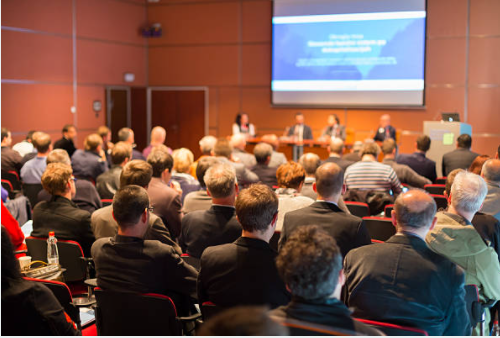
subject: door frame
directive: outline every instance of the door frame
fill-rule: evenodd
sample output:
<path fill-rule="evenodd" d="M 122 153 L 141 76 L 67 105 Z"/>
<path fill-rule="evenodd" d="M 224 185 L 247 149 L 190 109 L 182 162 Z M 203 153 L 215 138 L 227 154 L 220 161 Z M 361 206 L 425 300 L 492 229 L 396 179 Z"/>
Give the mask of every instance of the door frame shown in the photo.
<path fill-rule="evenodd" d="M 106 108 L 107 124 L 106 122 L 107 127 L 111 129 L 111 111 L 112 107 L 111 100 L 111 90 L 124 90 L 126 91 L 127 99 L 127 126 L 125 127 L 131 128 L 131 87 L 129 86 L 116 86 L 110 85 L 112 86 L 105 86 L 106 94 Z"/>
<path fill-rule="evenodd" d="M 147 135 L 147 139 L 148 145 L 150 142 L 150 136 L 152 128 L 152 91 L 204 91 L 204 134 L 208 136 L 209 128 L 209 88 L 206 86 L 147 86 L 147 127 L 148 131 Z"/>

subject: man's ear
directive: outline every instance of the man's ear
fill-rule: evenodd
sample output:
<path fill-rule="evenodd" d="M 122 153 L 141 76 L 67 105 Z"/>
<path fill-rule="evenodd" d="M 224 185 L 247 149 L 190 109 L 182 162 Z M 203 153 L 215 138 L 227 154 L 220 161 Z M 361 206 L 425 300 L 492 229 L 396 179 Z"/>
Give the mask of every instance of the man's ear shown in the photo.
<path fill-rule="evenodd" d="M 115 214 L 114 216 L 114 211 L 112 211 L 112 216 L 115 221 L 116 221 Z"/>
<path fill-rule="evenodd" d="M 239 192 L 239 188 L 238 183 L 235 183 L 235 195 L 237 196 Z"/>
<path fill-rule="evenodd" d="M 148 211 L 149 210 L 145 209 L 141 216 L 141 219 L 142 223 L 146 223 L 148 218 Z"/>
<path fill-rule="evenodd" d="M 392 210 L 391 213 L 391 219 L 392 223 L 397 230 L 397 223 L 395 210 Z"/>
<path fill-rule="evenodd" d="M 316 182 L 313 182 L 312 189 L 313 187 L 313 191 L 317 193 L 317 186 Z"/>
<path fill-rule="evenodd" d="M 347 191 L 347 187 L 345 183 L 344 183 L 342 187 L 342 190 L 341 195 L 344 195 L 346 192 Z"/>
<path fill-rule="evenodd" d="M 211 193 L 209 191 L 207 187 L 206 191 L 208 196 L 211 197 L 212 197 Z"/>
<path fill-rule="evenodd" d="M 448 205 L 448 206 L 451 205 L 452 194 L 451 190 L 450 192 L 447 199 Z"/>
<path fill-rule="evenodd" d="M 341 269 L 339 274 L 338 281 L 338 285 L 344 286 L 346 278 L 345 279 L 345 275 L 343 269 Z"/>

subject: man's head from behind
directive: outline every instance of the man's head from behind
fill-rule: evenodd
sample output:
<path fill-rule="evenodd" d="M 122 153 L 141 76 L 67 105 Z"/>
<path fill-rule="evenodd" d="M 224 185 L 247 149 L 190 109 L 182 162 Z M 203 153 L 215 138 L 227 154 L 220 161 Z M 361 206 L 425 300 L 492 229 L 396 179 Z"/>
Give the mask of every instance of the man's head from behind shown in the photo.
<path fill-rule="evenodd" d="M 257 233 L 261 235 L 267 236 L 269 240 L 274 232 L 275 225 L 278 214 L 278 198 L 274 192 L 267 186 L 262 184 L 253 184 L 248 188 L 240 192 L 236 201 L 236 215 L 244 231 L 251 233 Z"/>
<path fill-rule="evenodd" d="M 472 139 L 470 135 L 466 134 L 461 134 L 457 139 L 457 147 L 459 148 L 466 149 L 470 149 L 472 144 Z"/>
<path fill-rule="evenodd" d="M 202 157 L 198 162 L 196 169 L 196 176 L 202 188 L 206 189 L 206 185 L 204 177 L 205 177 L 207 170 L 216 164 L 220 163 L 219 160 L 214 157 Z"/>
<path fill-rule="evenodd" d="M 316 181 L 313 185 L 313 187 L 316 191 L 321 199 L 332 200 L 337 201 L 341 193 L 343 188 L 344 172 L 337 164 L 333 163 L 325 163 L 318 168 L 315 173 Z"/>
<path fill-rule="evenodd" d="M 279 141 L 278 137 L 274 134 L 265 134 L 267 135 L 263 135 L 261 139 L 262 142 L 270 144 L 272 146 L 274 151 L 276 151 L 279 147 Z"/>
<path fill-rule="evenodd" d="M 111 152 L 111 156 L 112 164 L 115 165 L 125 165 L 127 161 L 131 160 L 132 152 L 132 148 L 130 144 L 121 141 L 115 144 Z"/>
<path fill-rule="evenodd" d="M 465 172 L 465 170 L 463 169 L 455 169 L 449 173 L 446 179 L 444 195 L 447 197 L 450 195 L 452 185 L 457 174 L 461 172 Z"/>
<path fill-rule="evenodd" d="M 63 163 L 68 165 L 71 166 L 71 160 L 66 150 L 62 149 L 54 149 L 49 153 L 47 157 L 46 162 L 47 165 L 51 163 Z"/>
<path fill-rule="evenodd" d="M 425 191 L 418 189 L 412 189 L 405 193 L 399 195 L 395 202 L 394 209 L 392 215 L 393 224 L 395 225 L 398 231 L 418 231 L 422 236 L 425 236 L 424 232 L 427 232 L 433 225 L 437 207 L 433 198 Z"/>
<path fill-rule="evenodd" d="M 174 163 L 173 166 L 173 170 L 174 170 L 179 173 L 189 173 L 190 167 L 194 161 L 194 155 L 189 149 L 185 148 L 181 148 L 173 151 L 172 155 Z"/>
<path fill-rule="evenodd" d="M 204 156 L 205 155 L 211 155 L 212 150 L 213 150 L 215 145 L 217 142 L 217 138 L 213 137 L 215 136 L 207 135 L 209 136 L 205 136 L 199 141 L 200 149 Z"/>
<path fill-rule="evenodd" d="M 66 196 L 70 191 L 73 198 L 76 191 L 74 181 L 72 177 L 73 170 L 70 165 L 63 163 L 51 163 L 47 165 L 47 166 L 45 171 L 42 176 L 41 181 L 43 187 L 49 194 L 53 195 L 57 195 Z"/>
<path fill-rule="evenodd" d="M 321 164 L 321 161 L 318 155 L 313 153 L 307 153 L 302 155 L 299 159 L 299 163 L 304 169 L 306 173 L 306 176 L 310 177 L 314 177 L 316 171 Z"/>
<path fill-rule="evenodd" d="M 330 142 L 329 148 L 329 152 L 332 153 L 339 155 L 342 155 L 344 147 L 344 142 L 339 138 L 332 138 Z"/>
<path fill-rule="evenodd" d="M 475 174 L 468 172 L 459 172 L 456 176 L 451 189 L 451 195 L 449 199 L 451 202 L 451 206 L 459 213 L 468 213 L 475 214 L 480 208 L 484 200 L 488 190 L 487 186 L 483 178 Z"/>
<path fill-rule="evenodd" d="M 232 151 L 232 147 L 227 139 L 223 138 L 219 138 L 216 143 L 213 149 L 214 156 L 218 156 L 225 157 L 229 159 L 231 156 Z"/>
<path fill-rule="evenodd" d="M 12 142 L 11 133 L 7 128 L 1 128 L 1 142 L 2 146 L 10 146 Z"/>
<path fill-rule="evenodd" d="M 416 143 L 417 150 L 421 151 L 425 153 L 426 152 L 430 149 L 431 141 L 430 137 L 426 135 L 421 135 L 417 138 Z"/>
<path fill-rule="evenodd" d="M 121 128 L 118 132 L 118 137 L 119 141 L 125 142 L 130 144 L 132 145 L 135 141 L 134 137 L 134 133 L 132 129 L 125 127 L 123 128 Z"/>
<path fill-rule="evenodd" d="M 278 167 L 276 174 L 278 185 L 281 188 L 286 188 L 299 189 L 303 183 L 305 179 L 306 173 L 303 167 L 299 163 L 292 161 L 283 164 Z"/>
<path fill-rule="evenodd" d="M 120 187 L 123 188 L 128 185 L 137 185 L 141 187 L 147 188 L 151 180 L 153 170 L 150 164 L 145 161 L 141 160 L 132 160 L 124 166 L 120 176 Z"/>
<path fill-rule="evenodd" d="M 395 140 L 391 139 L 387 139 L 383 141 L 382 146 L 382 151 L 384 155 L 384 156 L 393 155 L 395 154 L 396 148 L 396 144 Z"/>
<path fill-rule="evenodd" d="M 485 162 L 483 166 L 481 176 L 488 182 L 494 183 L 495 184 L 500 185 L 500 160 L 498 159 L 490 159 Z"/>
<path fill-rule="evenodd" d="M 119 189 L 114 195 L 112 207 L 113 209 L 113 216 L 122 231 L 134 227 L 139 224 L 144 225 L 143 228 L 144 232 L 147 230 L 148 216 L 149 198 L 146 190 L 140 186 L 134 185 L 129 185 Z"/>
<path fill-rule="evenodd" d="M 235 134 L 231 136 L 231 138 L 230 143 L 233 148 L 233 149 L 237 149 L 244 150 L 246 146 L 246 139 L 245 135 L 241 134 Z"/>
<path fill-rule="evenodd" d="M 163 127 L 159 126 L 156 126 L 152 129 L 151 134 L 151 144 L 155 145 L 162 144 L 165 142 L 166 138 L 166 131 Z"/>
<path fill-rule="evenodd" d="M 204 182 L 207 188 L 207 191 L 210 196 L 215 199 L 222 199 L 227 198 L 234 197 L 237 192 L 236 182 L 236 178 L 235 169 L 229 164 L 223 163 L 212 165 L 207 171 L 204 176 Z"/>
<path fill-rule="evenodd" d="M 171 173 L 173 166 L 173 158 L 168 152 L 167 148 L 163 145 L 164 146 L 157 146 L 153 148 L 147 159 L 147 161 L 151 166 L 153 170 L 153 177 L 160 178 L 163 176 L 166 169 L 167 173 Z"/>
<path fill-rule="evenodd" d="M 96 133 L 88 135 L 85 139 L 84 144 L 84 146 L 86 151 L 96 152 L 100 152 L 102 148 L 103 141 L 101 137 Z"/>
<path fill-rule="evenodd" d="M 253 150 L 256 161 L 259 164 L 268 164 L 272 155 L 273 150 L 272 146 L 266 143 L 261 142 L 256 145 Z"/>
<path fill-rule="evenodd" d="M 294 297 L 299 297 L 306 300 L 322 300 L 333 297 L 339 298 L 344 279 L 341 273 L 342 267 L 342 254 L 334 239 L 327 233 L 319 227 L 314 225 L 300 227 L 292 233 L 284 246 L 279 253 L 276 262 L 277 270 Z"/>
<path fill-rule="evenodd" d="M 372 142 L 366 143 L 364 143 L 360 151 L 360 156 L 362 157 L 366 155 L 371 155 L 377 159 L 378 155 L 379 155 L 381 150 L 377 143 Z"/>
<path fill-rule="evenodd" d="M 39 154 L 44 154 L 48 153 L 51 149 L 51 138 L 49 134 L 42 132 L 35 132 L 33 135 L 33 144 Z"/>

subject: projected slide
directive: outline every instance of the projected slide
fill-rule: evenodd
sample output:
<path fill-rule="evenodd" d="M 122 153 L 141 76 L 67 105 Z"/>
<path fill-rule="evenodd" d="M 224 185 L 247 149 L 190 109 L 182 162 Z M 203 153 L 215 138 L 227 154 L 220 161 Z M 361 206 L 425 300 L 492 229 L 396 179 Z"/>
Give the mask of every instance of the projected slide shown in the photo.
<path fill-rule="evenodd" d="M 370 106 L 387 105 L 423 105 L 424 78 L 425 22 L 426 12 L 422 10 L 406 11 L 312 15 L 277 16 L 273 17 L 273 45 L 272 78 L 273 104 L 348 105 Z"/>

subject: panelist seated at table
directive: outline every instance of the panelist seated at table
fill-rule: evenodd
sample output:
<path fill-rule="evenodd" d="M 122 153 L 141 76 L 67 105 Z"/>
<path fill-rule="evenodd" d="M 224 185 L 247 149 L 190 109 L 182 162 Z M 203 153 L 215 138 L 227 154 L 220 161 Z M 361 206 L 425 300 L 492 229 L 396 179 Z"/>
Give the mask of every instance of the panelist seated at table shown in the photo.
<path fill-rule="evenodd" d="M 390 115 L 386 114 L 385 114 L 380 117 L 380 119 L 379 126 L 377 130 L 377 132 L 374 137 L 374 140 L 382 142 L 386 139 L 391 138 L 395 140 L 396 140 L 396 129 L 392 126 L 391 125 L 391 120 Z"/>
<path fill-rule="evenodd" d="M 312 131 L 310 127 L 304 124 L 304 117 L 302 113 L 298 111 L 295 115 L 296 124 L 291 127 L 288 131 L 287 136 L 292 137 L 296 137 L 298 141 L 299 140 L 312 140 L 313 138 Z"/>
<path fill-rule="evenodd" d="M 345 126 L 340 125 L 340 121 L 337 115 L 336 114 L 332 114 L 328 116 L 327 125 L 323 130 L 321 136 L 321 138 L 329 137 L 332 138 L 339 138 L 345 141 L 346 137 L 346 133 Z"/>
<path fill-rule="evenodd" d="M 242 134 L 246 136 L 246 138 L 252 138 L 256 136 L 255 127 L 252 123 L 249 123 L 249 118 L 248 114 L 244 113 L 239 113 L 236 117 L 235 123 L 232 126 L 232 131 L 233 135 L 240 134 Z"/>

